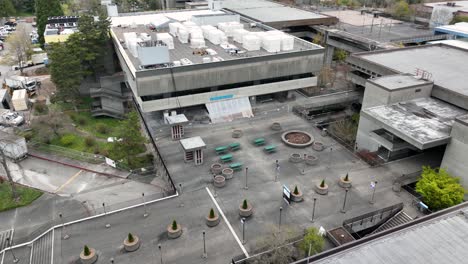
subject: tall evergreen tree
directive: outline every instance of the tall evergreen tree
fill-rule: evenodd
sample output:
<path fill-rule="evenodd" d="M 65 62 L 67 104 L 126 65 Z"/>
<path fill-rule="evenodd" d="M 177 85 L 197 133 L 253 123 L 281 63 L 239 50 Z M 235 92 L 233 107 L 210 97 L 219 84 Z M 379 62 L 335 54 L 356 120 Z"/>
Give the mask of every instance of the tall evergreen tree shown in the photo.
<path fill-rule="evenodd" d="M 11 0 L 0 0 L 0 18 L 8 17 L 11 16 L 15 15 L 16 11 L 13 4 Z"/>
<path fill-rule="evenodd" d="M 37 26 L 39 38 L 39 42 L 40 42 L 42 46 L 44 44 L 44 40 L 43 33 L 44 33 L 47 22 L 48 17 L 55 16 L 62 16 L 63 14 L 62 8 L 59 0 L 36 0 L 36 8 Z"/>

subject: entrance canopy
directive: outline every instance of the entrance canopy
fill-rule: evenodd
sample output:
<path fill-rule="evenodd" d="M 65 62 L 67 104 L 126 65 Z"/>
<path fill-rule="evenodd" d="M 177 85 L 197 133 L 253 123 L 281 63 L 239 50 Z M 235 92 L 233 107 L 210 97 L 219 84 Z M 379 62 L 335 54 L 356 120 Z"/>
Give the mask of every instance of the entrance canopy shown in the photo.
<path fill-rule="evenodd" d="M 224 122 L 231 121 L 237 118 L 253 117 L 252 109 L 248 97 L 244 97 L 240 98 L 235 99 L 218 101 L 207 103 L 206 106 L 208 110 L 210 118 L 213 123 L 219 123 Z"/>

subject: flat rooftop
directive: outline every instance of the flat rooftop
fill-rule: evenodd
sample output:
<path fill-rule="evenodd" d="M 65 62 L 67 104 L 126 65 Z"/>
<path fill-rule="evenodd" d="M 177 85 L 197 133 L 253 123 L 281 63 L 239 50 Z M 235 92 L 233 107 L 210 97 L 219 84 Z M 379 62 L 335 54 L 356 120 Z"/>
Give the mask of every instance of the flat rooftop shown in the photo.
<path fill-rule="evenodd" d="M 183 22 L 188 21 L 193 15 L 208 14 L 222 14 L 225 12 L 206 10 L 199 10 L 197 11 L 188 11 L 165 13 L 158 13 L 137 15 L 112 18 L 112 26 L 111 30 L 119 41 L 124 41 L 124 33 L 130 32 L 143 33 L 149 34 L 154 41 L 157 33 L 169 33 L 169 28 L 163 28 L 155 32 L 146 27 L 151 22 L 166 17 L 173 21 Z M 322 49 L 322 47 L 305 41 L 298 38 L 294 37 L 294 49 L 286 51 L 282 51 L 273 53 L 262 49 L 255 51 L 248 51 L 242 47 L 242 44 L 234 41 L 232 37 L 228 37 L 228 42 L 236 47 L 240 50 L 240 54 L 231 54 L 219 45 L 212 44 L 209 40 L 205 39 L 205 44 L 207 49 L 213 49 L 217 54 L 213 56 L 225 60 L 237 60 L 250 57 L 269 56 L 277 54 L 296 52 L 305 50 Z M 203 64 L 203 57 L 210 57 L 206 55 L 193 54 L 194 49 L 190 47 L 190 43 L 181 43 L 177 37 L 173 37 L 174 49 L 169 49 L 169 56 L 171 62 L 187 58 L 194 64 Z M 241 22 L 247 31 L 255 32 L 268 31 L 261 26 L 250 28 L 250 20 L 244 20 L 241 17 Z M 121 47 L 138 72 L 140 61 L 132 55 L 129 49 Z"/>
<path fill-rule="evenodd" d="M 297 8 L 292 7 L 279 3 L 270 1 L 262 0 L 224 0 L 221 7 L 229 9 L 241 14 L 265 23 L 272 22 L 290 21 L 299 20 L 318 19 L 323 18 L 327 18 L 327 16 Z"/>
<path fill-rule="evenodd" d="M 448 25 L 436 27 L 435 30 L 436 32 L 440 32 L 450 34 L 454 34 L 465 37 L 468 37 L 468 22 L 460 22 L 453 25 Z"/>
<path fill-rule="evenodd" d="M 388 90 L 397 90 L 402 88 L 406 88 L 412 86 L 417 86 L 432 83 L 422 79 L 419 79 L 411 75 L 402 74 L 398 74 L 396 75 L 385 76 L 377 78 L 369 79 L 368 82 L 373 83 Z"/>
<path fill-rule="evenodd" d="M 456 6 L 452 7 L 447 6 L 447 1 L 445 2 L 439 2 L 429 3 L 425 3 L 424 6 L 429 7 L 443 6 L 448 8 L 463 11 L 468 11 L 468 1 L 448 1 L 451 3 L 455 3 L 455 5 Z"/>
<path fill-rule="evenodd" d="M 457 107 L 434 98 L 417 98 L 409 101 L 388 105 L 373 107 L 361 111 L 367 117 L 379 123 L 387 130 L 408 142 L 421 149 L 432 147 L 444 144 L 449 140 L 452 126 L 456 117 L 464 115 L 468 112 Z"/>
<path fill-rule="evenodd" d="M 356 26 L 369 26 L 373 24 L 374 26 L 382 24 L 388 25 L 389 24 L 398 24 L 403 22 L 398 20 L 383 17 L 375 18 L 374 19 L 373 14 L 369 14 L 367 13 L 361 14 L 361 12 L 352 10 L 337 10 L 335 11 L 330 11 L 320 12 L 323 14 L 334 16 L 338 18 L 340 22 Z"/>
<path fill-rule="evenodd" d="M 468 59 L 468 51 L 451 46 L 440 44 L 428 45 L 408 48 L 398 49 L 356 54 L 354 56 L 383 66 L 394 70 L 401 73 L 415 74 L 417 68 L 429 72 L 432 77 L 431 80 L 438 86 L 464 96 L 468 96 L 468 88 L 466 85 L 468 82 L 468 76 L 467 71 L 461 70 L 466 67 Z"/>

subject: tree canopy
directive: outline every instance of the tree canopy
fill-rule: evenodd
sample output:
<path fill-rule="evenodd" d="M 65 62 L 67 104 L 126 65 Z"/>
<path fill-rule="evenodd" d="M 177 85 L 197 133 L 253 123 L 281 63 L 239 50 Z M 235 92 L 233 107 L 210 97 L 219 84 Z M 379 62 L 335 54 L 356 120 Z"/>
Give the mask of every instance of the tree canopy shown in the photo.
<path fill-rule="evenodd" d="M 468 22 L 468 16 L 463 16 L 458 15 L 454 16 L 452 20 L 451 19 L 450 24 L 453 24 L 461 22 Z"/>
<path fill-rule="evenodd" d="M 311 227 L 307 229 L 307 230 L 303 240 L 300 245 L 300 248 L 307 256 L 309 252 L 309 246 L 310 248 L 310 254 L 312 255 L 318 253 L 322 251 L 324 246 L 324 238 L 318 234 L 318 230 L 314 227 Z"/>
<path fill-rule="evenodd" d="M 410 18 L 410 17 L 412 14 L 412 10 L 410 10 L 409 5 L 406 1 L 403 0 L 397 1 L 393 7 L 393 15 L 398 18 Z"/>
<path fill-rule="evenodd" d="M 416 185 L 416 191 L 423 196 L 423 201 L 428 205 L 431 210 L 438 210 L 450 207 L 460 203 L 463 201 L 465 190 L 459 182 L 459 178 L 453 177 L 443 169 L 436 170 L 429 167 L 423 167 L 421 178 Z"/>
<path fill-rule="evenodd" d="M 14 6 L 11 0 L 0 0 L 0 18 L 7 17 L 15 15 L 16 11 Z"/>
<path fill-rule="evenodd" d="M 35 6 L 37 21 L 37 28 L 39 37 L 39 41 L 43 46 L 44 42 L 44 38 L 43 35 L 47 23 L 48 17 L 55 16 L 62 16 L 63 14 L 62 8 L 59 0 L 36 0 L 36 6 Z"/>

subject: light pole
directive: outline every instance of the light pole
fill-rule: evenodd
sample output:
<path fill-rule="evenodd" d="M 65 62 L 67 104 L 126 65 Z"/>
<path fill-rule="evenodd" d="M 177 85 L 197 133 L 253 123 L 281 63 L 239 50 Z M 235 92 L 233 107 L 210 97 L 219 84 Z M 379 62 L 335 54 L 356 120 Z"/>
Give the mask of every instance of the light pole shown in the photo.
<path fill-rule="evenodd" d="M 315 210 L 316 206 L 316 202 L 317 198 L 313 198 L 313 208 L 312 213 L 311 222 L 314 223 Z"/>
<path fill-rule="evenodd" d="M 279 162 L 280 161 L 276 160 L 275 176 L 275 180 L 273 181 L 277 182 L 279 177 L 279 168 L 280 170 Z"/>
<path fill-rule="evenodd" d="M 115 263 L 114 262 L 114 258 L 111 258 L 110 261 L 111 264 Z"/>
<path fill-rule="evenodd" d="M 343 208 L 340 210 L 342 213 L 346 213 L 345 207 L 346 205 L 347 195 L 349 190 L 347 187 L 345 190 L 345 195 L 343 204 Z"/>
<path fill-rule="evenodd" d="M 206 247 L 205 234 L 205 230 L 203 230 L 203 253 L 202 258 L 207 258 Z"/>
<path fill-rule="evenodd" d="M 146 218 L 149 214 L 147 211 L 147 209 L 145 199 L 145 195 L 146 194 L 142 193 L 142 199 L 143 203 L 144 211 L 143 217 Z"/>
<path fill-rule="evenodd" d="M 103 207 L 105 220 L 107 220 L 107 214 L 105 206 L 105 203 L 104 202 L 102 203 Z M 105 226 L 106 228 L 110 228 L 111 227 L 110 223 L 106 223 Z"/>
<path fill-rule="evenodd" d="M 279 220 L 279 224 L 278 229 L 279 227 L 279 234 L 281 231 L 281 224 L 282 212 L 283 208 L 281 206 L 280 208 L 279 211 L 280 209 Z"/>
<path fill-rule="evenodd" d="M 158 246 L 160 253 L 160 264 L 163 264 L 163 258 L 161 244 L 158 244 Z"/>
<path fill-rule="evenodd" d="M 243 217 L 241 220 L 242 226 L 242 244 L 245 244 L 246 243 L 245 238 L 245 224 L 246 218 Z"/>
<path fill-rule="evenodd" d="M 13 257 L 13 262 L 16 263 L 20 260 L 17 258 L 16 257 L 14 253 L 12 247 L 11 249 L 12 245 L 12 242 L 8 236 L 6 239 L 8 245 L 10 249 L 10 251 Z"/>
<path fill-rule="evenodd" d="M 183 184 L 179 183 L 179 193 L 180 205 L 178 206 L 183 207 L 184 207 L 184 205 L 182 197 L 182 185 Z"/>
<path fill-rule="evenodd" d="M 377 185 L 378 182 L 376 181 L 372 184 L 371 182 L 371 185 L 373 189 L 372 195 L 371 197 L 370 204 L 374 204 L 374 198 Z"/>
<path fill-rule="evenodd" d="M 302 175 L 306 175 L 305 174 L 306 160 L 307 154 L 304 154 L 303 159 L 303 164 Z"/>
<path fill-rule="evenodd" d="M 307 260 L 307 264 L 309 264 L 309 260 L 311 252 L 311 244 L 313 243 L 309 243 L 308 256 Z"/>
<path fill-rule="evenodd" d="M 247 190 L 248 190 L 248 167 L 246 167 L 245 172 L 245 185 L 244 189 Z"/>
<path fill-rule="evenodd" d="M 62 239 L 66 240 L 67 239 L 69 238 L 69 235 L 67 234 L 66 233 L 65 227 L 62 214 L 60 212 L 59 217 L 61 222 L 62 228 L 62 232 L 63 236 Z"/>

